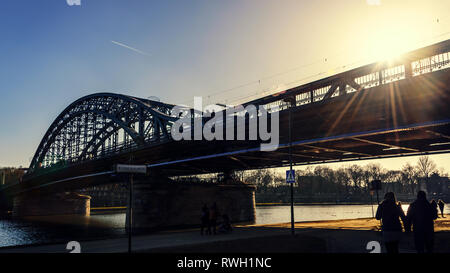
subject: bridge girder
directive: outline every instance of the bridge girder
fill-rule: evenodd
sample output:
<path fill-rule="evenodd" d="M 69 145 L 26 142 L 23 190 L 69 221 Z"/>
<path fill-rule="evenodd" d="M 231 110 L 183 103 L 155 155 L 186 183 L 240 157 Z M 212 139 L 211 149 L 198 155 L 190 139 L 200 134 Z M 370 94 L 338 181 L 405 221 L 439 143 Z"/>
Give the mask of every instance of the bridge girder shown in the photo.
<path fill-rule="evenodd" d="M 29 170 L 30 174 L 41 167 L 49 167 L 57 163 L 78 162 L 97 157 L 99 154 L 114 153 L 133 147 L 141 147 L 147 144 L 167 140 L 170 136 L 170 127 L 175 118 L 170 113 L 174 105 L 112 93 L 97 93 L 79 99 L 68 106 L 55 120 L 51 125 L 42 139 L 30 164 Z"/>

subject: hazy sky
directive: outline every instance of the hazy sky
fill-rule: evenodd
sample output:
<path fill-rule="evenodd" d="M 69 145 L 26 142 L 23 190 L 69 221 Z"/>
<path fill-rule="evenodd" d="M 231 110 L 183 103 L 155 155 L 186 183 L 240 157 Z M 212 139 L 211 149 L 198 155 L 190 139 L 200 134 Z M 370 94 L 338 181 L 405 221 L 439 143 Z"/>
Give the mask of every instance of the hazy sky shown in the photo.
<path fill-rule="evenodd" d="M 81 6 L 69 6 L 65 0 L 2 0 L 0 11 L 0 124 L 0 166 L 27 166 L 47 128 L 61 111 L 73 101 L 82 96 L 101 91 L 114 92 L 143 97 L 155 96 L 166 102 L 192 104 L 194 95 L 202 95 L 207 102 L 234 103 L 310 81 L 382 58 L 403 51 L 410 50 L 450 38 L 450 1 L 434 0 L 423 1 L 407 0 L 317 0 L 311 1 L 289 0 L 163 0 L 159 1 L 141 0 L 81 0 Z M 438 165 L 448 170 L 450 161 L 448 155 L 440 155 Z M 392 160 L 384 164 L 390 168 L 401 167 L 406 159 Z"/>

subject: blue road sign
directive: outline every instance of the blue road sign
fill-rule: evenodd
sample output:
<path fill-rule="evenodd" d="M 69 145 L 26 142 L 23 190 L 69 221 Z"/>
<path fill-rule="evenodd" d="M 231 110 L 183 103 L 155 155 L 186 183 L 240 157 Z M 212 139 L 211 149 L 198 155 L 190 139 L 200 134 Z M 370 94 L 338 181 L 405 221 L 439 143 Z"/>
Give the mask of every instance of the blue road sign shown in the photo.
<path fill-rule="evenodd" d="M 286 173 L 286 182 L 289 183 L 295 183 L 295 170 L 287 170 Z"/>

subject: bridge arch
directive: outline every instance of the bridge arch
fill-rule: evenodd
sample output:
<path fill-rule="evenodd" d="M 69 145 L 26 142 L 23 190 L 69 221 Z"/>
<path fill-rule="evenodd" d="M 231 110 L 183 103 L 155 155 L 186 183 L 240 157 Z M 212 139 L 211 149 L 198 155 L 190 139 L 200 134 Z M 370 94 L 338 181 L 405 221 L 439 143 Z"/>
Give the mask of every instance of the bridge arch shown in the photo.
<path fill-rule="evenodd" d="M 143 146 L 150 143 L 169 140 L 170 136 L 170 128 L 176 117 L 172 117 L 170 112 L 174 105 L 113 93 L 98 93 L 83 97 L 70 104 L 64 111 L 60 113 L 50 126 L 41 141 L 30 164 L 29 173 L 41 167 L 48 167 L 60 162 L 78 162 L 109 153 L 115 153 L 129 148 Z"/>

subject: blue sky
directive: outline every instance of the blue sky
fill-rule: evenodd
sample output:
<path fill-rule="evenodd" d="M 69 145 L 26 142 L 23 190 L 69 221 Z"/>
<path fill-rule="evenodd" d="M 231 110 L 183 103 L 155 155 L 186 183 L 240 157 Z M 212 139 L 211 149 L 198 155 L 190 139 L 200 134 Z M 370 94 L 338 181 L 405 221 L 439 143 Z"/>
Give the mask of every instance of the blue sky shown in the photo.
<path fill-rule="evenodd" d="M 378 5 L 368 5 L 366 0 L 321 0 L 309 1 L 287 0 L 169 0 L 163 1 L 141 0 L 81 0 L 81 6 L 68 6 L 65 0 L 2 0 L 0 11 L 0 125 L 0 166 L 27 166 L 47 128 L 60 112 L 73 101 L 84 95 L 104 91 L 128 94 L 143 97 L 156 96 L 167 102 L 192 104 L 193 95 L 202 95 L 209 102 L 233 102 L 241 98 L 285 88 L 288 84 L 323 71 L 330 73 L 339 72 L 336 67 L 361 65 L 383 55 L 382 46 L 388 42 L 401 46 L 399 50 L 408 50 L 450 38 L 446 32 L 450 32 L 450 1 L 383 1 Z M 141 53 L 116 44 L 121 43 L 145 53 Z M 232 88 L 247 83 L 244 88 Z M 280 73 L 277 77 L 267 77 Z"/>

